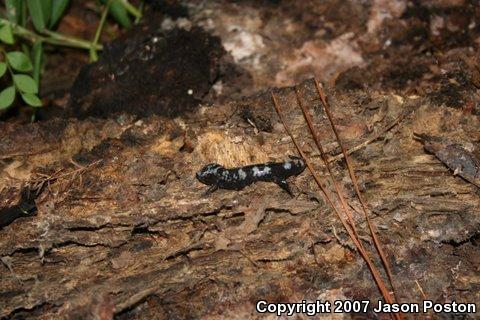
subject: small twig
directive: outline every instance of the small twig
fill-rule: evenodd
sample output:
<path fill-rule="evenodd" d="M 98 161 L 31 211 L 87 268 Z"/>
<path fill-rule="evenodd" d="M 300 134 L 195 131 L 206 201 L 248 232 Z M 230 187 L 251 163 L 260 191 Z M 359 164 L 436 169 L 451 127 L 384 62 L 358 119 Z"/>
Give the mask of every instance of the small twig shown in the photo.
<path fill-rule="evenodd" d="M 61 178 L 84 171 L 97 164 L 102 161 L 104 160 L 100 159 L 84 167 L 81 167 L 75 170 L 70 171 L 62 174 L 57 174 L 63 170 L 61 169 L 57 170 L 56 172 L 49 176 L 41 173 L 37 173 L 37 175 L 43 176 L 45 178 L 35 179 L 30 182 L 32 182 L 37 183 L 42 182 L 42 183 L 60 179 Z"/>
<path fill-rule="evenodd" d="M 357 151 L 365 147 L 369 144 L 381 137 L 384 134 L 390 130 L 395 126 L 405 119 L 410 113 L 404 113 L 395 119 L 394 121 L 383 128 L 378 132 L 370 138 L 356 146 L 349 149 L 345 152 L 349 155 L 356 151 Z M 334 156 L 328 158 L 328 162 L 335 162 L 340 160 L 344 158 L 345 157 L 343 152 L 340 153 Z"/>
<path fill-rule="evenodd" d="M 48 178 L 50 178 L 57 175 L 59 172 L 63 171 L 63 168 L 59 168 L 61 169 L 57 169 L 53 174 L 46 174 L 39 172 L 35 173 L 38 175 L 45 178 L 46 179 L 39 179 L 42 181 L 46 181 L 50 179 Z"/>
<path fill-rule="evenodd" d="M 428 300 L 428 299 L 421 286 L 418 281 L 419 280 L 415 280 L 415 282 L 418 288 L 423 299 L 424 300 Z M 429 319 L 434 319 L 433 312 L 430 308 L 429 313 L 429 317 L 430 315 Z"/>
<path fill-rule="evenodd" d="M 249 118 L 246 119 L 249 124 L 253 126 L 252 127 L 254 128 L 254 134 L 257 135 L 259 134 L 259 130 L 253 121 Z"/>
<path fill-rule="evenodd" d="M 415 280 L 415 282 L 424 300 L 427 300 L 427 298 L 422 288 L 417 280 Z"/>
<path fill-rule="evenodd" d="M 133 305 L 137 304 L 138 302 L 155 293 L 158 289 L 155 285 L 151 287 L 147 288 L 140 291 L 130 296 L 124 301 L 120 303 L 119 303 L 115 306 L 114 311 L 115 314 L 119 313 Z"/>
<path fill-rule="evenodd" d="M 78 168 L 85 168 L 85 167 L 76 162 L 72 157 L 70 160 L 70 161 L 72 164 Z"/>

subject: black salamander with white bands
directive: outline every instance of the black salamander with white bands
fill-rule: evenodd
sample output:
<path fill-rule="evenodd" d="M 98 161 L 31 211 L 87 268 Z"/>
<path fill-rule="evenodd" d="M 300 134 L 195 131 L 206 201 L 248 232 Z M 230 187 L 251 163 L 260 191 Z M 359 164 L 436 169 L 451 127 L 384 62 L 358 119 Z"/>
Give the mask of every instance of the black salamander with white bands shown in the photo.
<path fill-rule="evenodd" d="M 291 191 L 286 179 L 300 174 L 305 170 L 305 162 L 300 157 L 291 157 L 290 161 L 277 163 L 273 162 L 264 163 L 229 169 L 227 169 L 219 164 L 213 163 L 207 165 L 196 174 L 197 179 L 202 183 L 210 186 L 207 193 L 213 192 L 219 188 L 234 190 L 240 190 L 249 185 L 257 181 L 274 182 L 291 195 Z"/>

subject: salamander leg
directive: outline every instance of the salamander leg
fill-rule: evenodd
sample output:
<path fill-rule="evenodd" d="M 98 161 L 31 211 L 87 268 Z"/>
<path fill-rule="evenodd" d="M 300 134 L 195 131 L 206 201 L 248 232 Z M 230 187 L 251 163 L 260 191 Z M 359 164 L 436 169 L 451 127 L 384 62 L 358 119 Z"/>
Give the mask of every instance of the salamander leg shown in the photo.
<path fill-rule="evenodd" d="M 279 180 L 274 182 L 278 185 L 290 195 L 293 196 L 292 192 L 288 183 L 286 180 Z"/>
<path fill-rule="evenodd" d="M 205 193 L 204 196 L 206 196 L 214 192 L 218 189 L 218 185 L 216 183 L 215 185 L 211 185 Z"/>

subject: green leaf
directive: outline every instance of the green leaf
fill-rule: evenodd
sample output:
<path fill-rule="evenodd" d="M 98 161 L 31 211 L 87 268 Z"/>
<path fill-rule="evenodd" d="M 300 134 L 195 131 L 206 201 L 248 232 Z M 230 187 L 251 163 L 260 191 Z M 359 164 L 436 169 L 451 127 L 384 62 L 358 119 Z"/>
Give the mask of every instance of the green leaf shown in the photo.
<path fill-rule="evenodd" d="M 18 89 L 23 93 L 38 93 L 38 86 L 34 79 L 30 76 L 22 74 L 14 74 L 13 77 L 14 82 Z"/>
<path fill-rule="evenodd" d="M 18 23 L 20 15 L 22 11 L 22 0 L 7 0 L 5 1 L 7 18 L 11 23 Z"/>
<path fill-rule="evenodd" d="M 6 53 L 7 61 L 11 67 L 18 71 L 23 72 L 27 72 L 32 70 L 32 64 L 29 57 L 27 55 L 22 52 L 18 51 L 12 51 L 14 52 L 10 52 Z"/>
<path fill-rule="evenodd" d="M 5 73 L 7 69 L 7 67 L 6 63 L 2 62 L 0 62 L 0 77 L 2 77 Z"/>
<path fill-rule="evenodd" d="M 36 41 L 32 47 L 32 51 L 33 69 L 33 76 L 38 88 L 39 83 L 41 67 L 42 66 L 43 50 L 43 43 L 40 41 Z"/>
<path fill-rule="evenodd" d="M 45 29 L 46 23 L 46 21 L 43 10 L 43 5 L 41 0 L 27 0 L 27 3 L 30 15 L 31 18 L 34 26 L 37 31 L 41 32 Z"/>
<path fill-rule="evenodd" d="M 13 44 L 14 42 L 12 27 L 10 23 L 4 23 L 0 28 L 0 40 L 5 43 L 8 44 Z"/>
<path fill-rule="evenodd" d="M 109 9 L 109 12 L 120 25 L 125 28 L 130 28 L 131 24 L 127 11 L 123 5 L 121 4 L 120 0 L 112 0 L 112 2 Z"/>
<path fill-rule="evenodd" d="M 47 25 L 50 20 L 50 18 L 52 10 L 52 0 L 40 0 L 42 8 L 43 15 L 44 17 L 45 25 Z"/>
<path fill-rule="evenodd" d="M 13 102 L 15 98 L 15 88 L 14 86 L 10 86 L 2 91 L 1 93 L 0 91 L 0 109 L 5 109 L 9 107 Z"/>
<path fill-rule="evenodd" d="M 38 97 L 37 95 L 30 93 L 21 93 L 22 99 L 29 105 L 33 107 L 40 107 L 42 106 L 42 102 Z"/>
<path fill-rule="evenodd" d="M 52 8 L 49 26 L 50 30 L 51 29 L 55 26 L 62 16 L 70 1 L 68 0 L 54 0 L 52 4 Z"/>

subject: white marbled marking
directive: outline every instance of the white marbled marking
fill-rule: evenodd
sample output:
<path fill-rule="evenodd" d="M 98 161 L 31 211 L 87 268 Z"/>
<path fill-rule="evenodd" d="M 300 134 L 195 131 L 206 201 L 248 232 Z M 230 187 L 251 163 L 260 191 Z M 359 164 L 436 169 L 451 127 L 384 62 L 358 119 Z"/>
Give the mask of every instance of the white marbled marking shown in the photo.
<path fill-rule="evenodd" d="M 242 180 L 246 178 L 247 176 L 246 172 L 242 169 L 240 169 L 242 168 L 238 169 L 238 175 Z"/>
<path fill-rule="evenodd" d="M 261 177 L 266 175 L 270 173 L 271 171 L 272 170 L 268 167 L 266 166 L 262 168 L 264 169 L 260 169 L 256 166 L 255 165 L 252 169 L 253 172 L 253 176 L 257 177 Z"/>
<path fill-rule="evenodd" d="M 202 175 L 215 174 L 217 173 L 220 167 L 218 166 L 211 165 L 206 168 L 208 169 L 203 172 L 202 171 Z"/>

